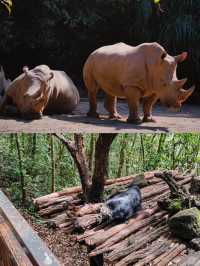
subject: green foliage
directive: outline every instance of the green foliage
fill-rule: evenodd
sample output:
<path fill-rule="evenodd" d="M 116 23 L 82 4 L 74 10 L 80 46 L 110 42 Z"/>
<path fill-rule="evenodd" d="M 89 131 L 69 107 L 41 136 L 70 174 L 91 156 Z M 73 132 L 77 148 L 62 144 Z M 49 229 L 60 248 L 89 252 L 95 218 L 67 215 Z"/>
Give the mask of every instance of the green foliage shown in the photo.
<path fill-rule="evenodd" d="M 5 7 L 9 13 L 10 15 L 13 3 L 12 0 L 1 0 L 0 3 L 1 4 L 4 6 L 5 6 Z"/>
<path fill-rule="evenodd" d="M 33 66 L 42 63 L 48 64 L 52 67 L 62 69 L 67 72 L 80 83 L 83 64 L 90 53 L 100 46 L 122 41 L 134 45 L 144 42 L 157 41 L 163 45 L 171 54 L 176 54 L 185 50 L 189 52 L 189 60 L 181 65 L 179 69 L 180 77 L 188 76 L 190 83 L 199 83 L 200 51 L 199 47 L 200 33 L 199 27 L 200 23 L 200 1 L 196 0 L 191 1 L 185 0 L 168 0 L 162 1 L 146 0 L 109 0 L 105 1 L 101 0 L 63 0 L 45 1 L 34 0 L 24 1 L 16 0 L 11 16 L 6 16 L 0 14 L 1 29 L 0 34 L 0 50 L 1 64 L 5 65 L 8 74 L 14 77 L 20 73 L 23 65 Z"/>
<path fill-rule="evenodd" d="M 172 200 L 171 201 L 169 205 L 169 210 L 167 210 L 171 213 L 173 213 L 173 214 L 178 212 L 182 210 L 183 208 L 181 199 L 177 198 Z"/>

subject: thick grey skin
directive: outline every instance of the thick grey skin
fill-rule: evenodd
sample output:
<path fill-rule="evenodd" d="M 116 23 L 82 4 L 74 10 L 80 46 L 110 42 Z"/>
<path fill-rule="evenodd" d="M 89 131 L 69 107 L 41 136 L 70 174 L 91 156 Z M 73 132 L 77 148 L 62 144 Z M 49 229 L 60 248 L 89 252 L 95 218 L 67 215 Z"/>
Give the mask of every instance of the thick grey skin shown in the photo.
<path fill-rule="evenodd" d="M 47 104 L 44 110 L 44 114 L 68 114 L 70 113 L 76 108 L 80 101 L 80 98 L 79 93 L 76 87 L 72 81 L 67 74 L 63 71 L 52 71 L 54 75 L 54 77 L 50 82 L 50 86 L 49 99 Z"/>

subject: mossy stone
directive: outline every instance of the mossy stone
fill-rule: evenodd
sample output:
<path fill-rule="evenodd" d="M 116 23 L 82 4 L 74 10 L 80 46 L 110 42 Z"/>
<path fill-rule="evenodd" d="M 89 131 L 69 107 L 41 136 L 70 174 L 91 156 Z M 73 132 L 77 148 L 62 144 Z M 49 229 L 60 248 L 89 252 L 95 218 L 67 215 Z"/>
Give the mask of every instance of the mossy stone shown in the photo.
<path fill-rule="evenodd" d="M 170 213 L 176 213 L 182 210 L 183 208 L 182 200 L 178 198 L 171 200 L 169 204 L 169 207 L 168 208 Z"/>
<path fill-rule="evenodd" d="M 191 240 L 191 239 L 200 237 L 200 212 L 195 206 L 194 208 L 186 209 L 179 212 L 170 218 L 168 223 L 171 230 L 176 236 L 181 238 L 185 240 Z"/>

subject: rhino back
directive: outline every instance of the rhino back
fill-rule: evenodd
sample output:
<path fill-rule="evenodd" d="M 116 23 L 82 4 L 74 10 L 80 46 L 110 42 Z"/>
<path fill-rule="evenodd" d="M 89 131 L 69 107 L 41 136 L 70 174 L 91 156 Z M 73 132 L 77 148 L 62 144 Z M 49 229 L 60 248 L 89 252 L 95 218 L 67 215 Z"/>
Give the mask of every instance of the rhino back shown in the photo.
<path fill-rule="evenodd" d="M 135 47 L 127 45 L 123 43 L 119 43 L 114 45 L 106 46 L 102 47 L 93 52 L 89 57 L 86 63 L 85 68 L 90 68 L 93 76 L 100 88 L 104 90 L 108 93 L 112 95 L 120 97 L 124 97 L 124 91 L 122 85 L 127 83 L 133 85 L 138 85 L 138 82 L 141 82 L 142 78 L 144 81 L 144 71 L 140 70 L 144 68 L 144 58 L 143 54 L 139 52 L 140 47 L 138 46 Z"/>
<path fill-rule="evenodd" d="M 44 111 L 44 113 L 49 114 L 60 114 L 69 113 L 73 111 L 77 106 L 79 104 L 80 98 L 79 93 L 75 85 L 68 75 L 63 71 L 53 71 L 54 75 L 54 77 L 51 81 L 50 89 L 50 93 L 48 103 Z"/>

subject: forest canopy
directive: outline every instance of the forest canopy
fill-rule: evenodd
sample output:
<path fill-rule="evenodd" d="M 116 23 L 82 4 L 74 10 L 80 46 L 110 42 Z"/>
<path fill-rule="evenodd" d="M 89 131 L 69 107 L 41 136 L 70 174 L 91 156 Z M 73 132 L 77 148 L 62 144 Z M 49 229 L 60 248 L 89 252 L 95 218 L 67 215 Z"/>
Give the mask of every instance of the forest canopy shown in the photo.
<path fill-rule="evenodd" d="M 33 66 L 45 63 L 51 67 L 65 70 L 79 85 L 82 78 L 81 75 L 83 64 L 89 54 L 94 50 L 100 46 L 122 41 L 132 45 L 136 45 L 145 42 L 157 41 L 162 45 L 173 55 L 186 50 L 190 53 L 187 61 L 180 65 L 179 72 L 179 78 L 187 76 L 189 85 L 194 82 L 199 87 L 200 52 L 199 48 L 200 30 L 200 2 L 197 0 L 192 1 L 184 0 L 164 0 L 160 1 L 142 0 L 110 0 L 106 1 L 100 0 L 72 0 L 56 0 L 52 1 L 48 0 L 43 1 L 35 0 L 24 1 L 14 0 L 12 11 L 10 15 L 6 12 L 0 12 L 0 20 L 1 26 L 0 37 L 1 41 L 0 46 L 0 63 L 5 66 L 7 74 L 13 78 L 20 73 L 23 65 Z M 194 93 L 193 100 L 198 99 Z"/>

